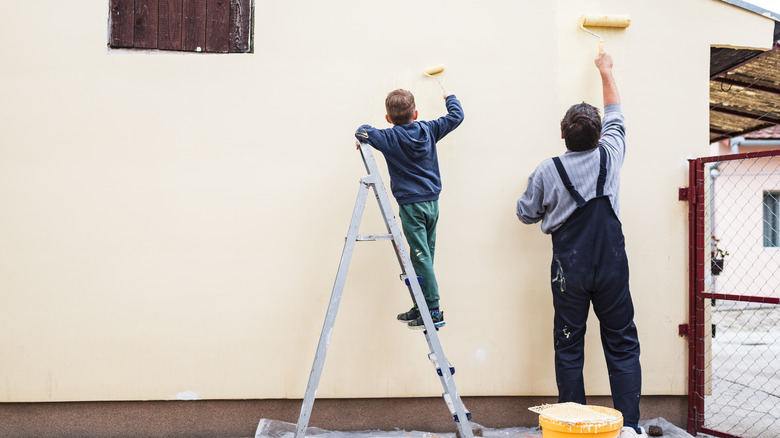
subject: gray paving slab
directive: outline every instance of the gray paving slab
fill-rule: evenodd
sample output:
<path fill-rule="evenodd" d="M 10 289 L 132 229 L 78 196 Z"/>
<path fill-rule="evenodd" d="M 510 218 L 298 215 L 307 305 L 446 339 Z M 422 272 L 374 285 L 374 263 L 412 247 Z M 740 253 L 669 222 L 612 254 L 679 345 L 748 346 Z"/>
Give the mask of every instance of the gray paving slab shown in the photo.
<path fill-rule="evenodd" d="M 780 306 L 773 306 L 739 303 L 720 302 L 714 308 L 712 320 L 716 325 L 716 336 L 712 339 L 711 354 L 711 394 L 705 396 L 705 427 L 734 435 L 752 438 L 774 438 L 780 436 Z"/>

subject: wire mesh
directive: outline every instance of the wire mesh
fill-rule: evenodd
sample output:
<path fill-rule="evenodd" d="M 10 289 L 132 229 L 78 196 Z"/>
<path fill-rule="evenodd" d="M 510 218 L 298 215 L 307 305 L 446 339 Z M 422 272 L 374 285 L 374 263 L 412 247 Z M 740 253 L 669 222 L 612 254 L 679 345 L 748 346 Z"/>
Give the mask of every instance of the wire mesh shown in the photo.
<path fill-rule="evenodd" d="M 695 395 L 703 400 L 703 411 L 698 419 L 706 431 L 717 431 L 723 436 L 762 437 L 780 437 L 780 307 L 777 303 L 780 296 L 780 203 L 780 156 L 759 156 L 705 163 L 703 183 L 704 202 L 703 219 L 704 255 L 703 278 L 704 288 L 697 303 L 700 327 L 694 330 L 697 356 L 695 373 L 699 373 L 701 385 Z"/>

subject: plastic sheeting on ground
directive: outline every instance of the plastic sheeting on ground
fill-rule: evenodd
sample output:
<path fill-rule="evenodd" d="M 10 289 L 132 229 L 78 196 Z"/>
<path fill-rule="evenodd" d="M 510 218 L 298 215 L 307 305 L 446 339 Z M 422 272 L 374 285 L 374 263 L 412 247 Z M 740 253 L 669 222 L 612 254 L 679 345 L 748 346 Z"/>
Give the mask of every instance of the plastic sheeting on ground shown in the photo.
<path fill-rule="evenodd" d="M 389 438 L 393 437 L 416 438 L 455 438 L 457 433 L 436 433 L 421 431 L 405 431 L 401 430 L 387 431 L 374 430 L 364 431 L 335 431 L 325 430 L 309 426 L 305 435 L 320 438 Z M 296 430 L 296 424 L 275 420 L 261 419 L 254 438 L 293 438 Z M 538 427 L 530 428 L 518 427 L 514 428 L 494 429 L 482 426 L 483 436 L 487 438 L 542 438 L 542 432 Z M 661 418 L 656 418 L 639 422 L 647 431 L 651 425 L 661 427 L 664 438 L 694 438 L 684 430 Z M 472 422 L 472 427 L 478 424 Z"/>

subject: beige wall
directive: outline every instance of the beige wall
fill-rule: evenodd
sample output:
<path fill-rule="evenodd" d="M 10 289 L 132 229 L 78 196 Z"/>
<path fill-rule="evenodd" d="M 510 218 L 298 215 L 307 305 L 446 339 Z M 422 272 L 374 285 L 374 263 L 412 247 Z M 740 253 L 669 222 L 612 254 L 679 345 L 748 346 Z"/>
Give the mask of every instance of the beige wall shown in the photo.
<path fill-rule="evenodd" d="M 600 87 L 593 63 L 597 40 L 577 28 L 581 13 L 630 14 L 634 24 L 626 30 L 605 32 L 628 122 L 629 152 L 623 173 L 622 208 L 642 350 L 645 394 L 683 394 L 686 390 L 686 342 L 677 336 L 677 325 L 686 320 L 686 204 L 676 201 L 677 187 L 687 185 L 686 156 L 706 154 L 709 44 L 764 47 L 771 42 L 772 21 L 714 0 L 508 2 L 376 2 L 257 1 L 253 55 L 218 55 L 107 51 L 108 0 L 84 2 L 5 2 L 0 30 L 0 310 L 0 401 L 130 400 L 173 399 L 193 394 L 202 399 L 302 397 L 363 168 L 351 134 L 361 122 L 384 126 L 382 101 L 389 90 L 403 86 L 415 92 L 422 119 L 435 118 L 444 112 L 439 87 L 420 73 L 428 65 L 446 63 L 442 81 L 463 101 L 466 122 L 439 145 L 444 179 L 436 263 L 448 325 L 440 334 L 462 395 L 547 395 L 556 393 L 552 368 L 552 308 L 549 290 L 550 241 L 536 226 L 522 226 L 514 216 L 515 202 L 535 166 L 543 159 L 563 152 L 557 125 L 567 106 L 583 100 L 600 104 Z M 424 338 L 393 321 L 410 303 L 389 243 L 359 246 L 352 264 L 318 397 L 370 397 L 439 395 L 442 389 L 427 360 Z M 589 394 L 609 393 L 595 318 L 587 339 L 586 382 Z M 383 230 L 376 208 L 366 210 L 365 232 Z"/>

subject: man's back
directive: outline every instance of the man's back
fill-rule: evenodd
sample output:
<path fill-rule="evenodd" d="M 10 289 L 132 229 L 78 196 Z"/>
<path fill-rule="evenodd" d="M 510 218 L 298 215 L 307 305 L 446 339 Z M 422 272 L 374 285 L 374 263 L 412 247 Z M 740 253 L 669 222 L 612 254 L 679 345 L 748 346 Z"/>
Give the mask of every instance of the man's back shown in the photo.
<path fill-rule="evenodd" d="M 599 148 L 604 148 L 607 153 L 607 162 L 608 172 L 603 195 L 608 196 L 613 209 L 619 218 L 619 200 L 620 172 L 625 154 L 625 123 L 619 104 L 606 105 L 602 126 L 602 134 L 597 148 L 582 152 L 569 151 L 559 157 L 573 184 L 586 201 L 595 197 L 600 164 Z M 559 228 L 576 209 L 577 205 L 564 186 L 551 159 L 544 160 L 529 178 L 529 189 L 518 199 L 516 214 L 521 221 L 528 224 L 542 221 L 541 228 L 544 233 L 549 234 Z"/>

